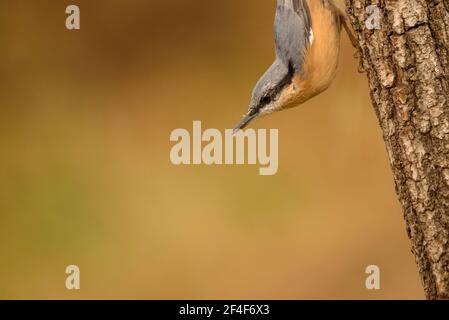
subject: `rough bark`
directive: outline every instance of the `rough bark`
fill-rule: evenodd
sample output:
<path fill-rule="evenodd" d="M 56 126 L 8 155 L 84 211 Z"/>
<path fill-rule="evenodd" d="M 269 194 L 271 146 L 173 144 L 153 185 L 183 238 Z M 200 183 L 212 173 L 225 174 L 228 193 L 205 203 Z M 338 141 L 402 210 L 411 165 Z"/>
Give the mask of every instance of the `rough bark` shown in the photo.
<path fill-rule="evenodd" d="M 346 0 L 348 14 L 360 46 L 361 54 L 361 69 L 367 73 L 374 108 L 379 120 L 391 164 L 398 196 L 403 208 L 406 225 L 426 295 L 428 299 L 449 299 L 449 86 L 449 0 Z M 377 5 L 380 10 L 380 29 L 370 30 L 365 23 L 371 15 L 366 10 L 369 5 Z"/>

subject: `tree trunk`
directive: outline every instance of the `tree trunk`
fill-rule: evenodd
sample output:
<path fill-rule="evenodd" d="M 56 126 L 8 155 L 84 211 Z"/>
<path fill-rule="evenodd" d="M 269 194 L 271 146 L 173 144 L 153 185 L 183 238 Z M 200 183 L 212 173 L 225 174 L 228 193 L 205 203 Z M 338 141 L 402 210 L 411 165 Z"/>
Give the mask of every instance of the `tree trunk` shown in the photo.
<path fill-rule="evenodd" d="M 361 69 L 367 73 L 374 108 L 379 120 L 392 168 L 398 196 L 402 205 L 408 233 L 424 287 L 425 293 L 428 299 L 449 299 L 449 85 L 449 0 L 346 0 L 348 14 L 361 49 Z M 373 29 L 376 11 L 375 4 L 380 10 L 379 27 Z"/>

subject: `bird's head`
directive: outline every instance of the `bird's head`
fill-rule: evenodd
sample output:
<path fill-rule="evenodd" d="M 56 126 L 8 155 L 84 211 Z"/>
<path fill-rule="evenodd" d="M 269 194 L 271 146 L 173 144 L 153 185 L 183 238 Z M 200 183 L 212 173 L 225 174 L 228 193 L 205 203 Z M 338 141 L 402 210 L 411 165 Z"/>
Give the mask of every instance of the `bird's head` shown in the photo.
<path fill-rule="evenodd" d="M 248 112 L 243 118 L 239 124 L 234 130 L 236 132 L 246 127 L 250 122 L 259 117 L 270 114 L 274 112 L 283 110 L 291 106 L 292 100 L 291 98 L 295 95 L 295 87 L 292 82 L 294 75 L 294 70 L 279 60 L 276 60 L 260 79 L 257 83 L 253 91 L 251 100 Z"/>

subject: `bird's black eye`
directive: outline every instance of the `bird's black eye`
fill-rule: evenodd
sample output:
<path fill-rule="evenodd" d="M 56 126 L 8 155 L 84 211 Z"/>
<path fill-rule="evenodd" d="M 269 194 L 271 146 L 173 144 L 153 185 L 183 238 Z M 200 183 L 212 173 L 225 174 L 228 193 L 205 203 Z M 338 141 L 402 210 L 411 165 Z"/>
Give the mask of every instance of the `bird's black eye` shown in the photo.
<path fill-rule="evenodd" d="M 260 102 L 262 105 L 266 105 L 270 103 L 271 99 L 269 96 L 264 96 L 260 101 Z"/>

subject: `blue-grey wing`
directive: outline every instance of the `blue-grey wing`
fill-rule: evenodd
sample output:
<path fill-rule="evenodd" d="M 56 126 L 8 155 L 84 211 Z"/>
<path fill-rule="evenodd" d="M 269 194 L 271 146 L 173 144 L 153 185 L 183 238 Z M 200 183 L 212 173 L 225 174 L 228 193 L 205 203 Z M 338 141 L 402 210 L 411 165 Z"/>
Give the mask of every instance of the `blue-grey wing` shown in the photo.
<path fill-rule="evenodd" d="M 277 7 L 275 21 L 275 44 L 277 57 L 288 66 L 293 68 L 295 72 L 299 73 L 302 72 L 306 51 L 310 45 L 312 31 L 311 28 L 312 23 L 309 8 L 306 0 L 277 0 Z"/>

